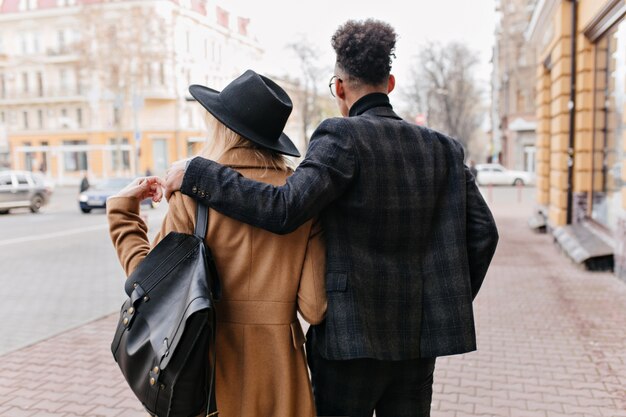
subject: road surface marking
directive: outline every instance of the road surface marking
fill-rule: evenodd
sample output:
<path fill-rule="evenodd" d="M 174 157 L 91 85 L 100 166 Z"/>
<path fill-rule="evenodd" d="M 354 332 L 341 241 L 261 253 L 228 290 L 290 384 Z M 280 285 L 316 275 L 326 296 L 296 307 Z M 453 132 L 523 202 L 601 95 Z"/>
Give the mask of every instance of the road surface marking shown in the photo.
<path fill-rule="evenodd" d="M 108 224 L 97 225 L 74 229 L 44 234 L 41 235 L 0 240 L 0 247 L 10 245 L 37 241 L 64 237 L 89 232 L 108 229 Z M 148 224 L 150 225 L 156 221 L 162 221 L 162 217 L 161 219 L 153 217 L 154 218 L 149 219 Z"/>

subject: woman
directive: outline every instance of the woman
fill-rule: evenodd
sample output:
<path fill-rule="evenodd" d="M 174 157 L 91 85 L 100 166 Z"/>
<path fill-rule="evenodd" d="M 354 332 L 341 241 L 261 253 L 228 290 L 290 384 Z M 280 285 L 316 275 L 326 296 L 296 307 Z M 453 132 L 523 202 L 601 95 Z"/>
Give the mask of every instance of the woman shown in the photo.
<path fill-rule="evenodd" d="M 296 314 L 296 309 L 309 323 L 316 324 L 323 320 L 326 308 L 324 281 L 325 256 L 320 225 L 313 219 L 289 235 L 279 236 L 237 221 L 210 210 L 206 242 L 214 255 L 222 286 L 222 300 L 217 303 L 217 376 L 216 389 L 218 410 L 223 417 L 247 417 L 270 416 L 274 417 L 315 416 L 314 405 L 303 345 L 304 336 Z M 209 112 L 212 144 L 201 154 L 236 169 L 244 176 L 273 184 L 283 184 L 291 172 L 282 154 L 299 156 L 297 149 L 282 131 L 292 107 L 288 94 L 272 81 L 249 70 L 229 84 L 222 92 L 196 85 L 190 86 L 190 92 Z M 146 225 L 139 216 L 139 202 L 151 196 L 156 202 L 161 199 L 161 180 L 156 177 L 139 178 L 106 202 L 111 237 L 126 274 L 130 275 L 150 250 Z M 171 231 L 193 233 L 196 205 L 195 200 L 176 192 L 169 200 L 169 209 L 153 246 Z"/>

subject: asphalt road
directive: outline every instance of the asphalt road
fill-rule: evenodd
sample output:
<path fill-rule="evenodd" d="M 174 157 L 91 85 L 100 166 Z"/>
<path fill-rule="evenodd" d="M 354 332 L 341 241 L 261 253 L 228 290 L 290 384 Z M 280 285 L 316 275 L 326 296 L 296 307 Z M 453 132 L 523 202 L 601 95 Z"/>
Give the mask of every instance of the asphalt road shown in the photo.
<path fill-rule="evenodd" d="M 32 214 L 28 209 L 11 211 L 9 215 L 0 215 L 0 313 L 1 321 L 0 354 L 25 346 L 105 315 L 117 310 L 124 300 L 123 285 L 125 276 L 111 244 L 104 210 L 95 210 L 90 214 L 82 214 L 78 207 L 76 188 L 56 188 L 49 203 L 39 214 Z M 157 231 L 168 205 L 162 204 L 156 209 L 145 209 L 151 233 Z"/>

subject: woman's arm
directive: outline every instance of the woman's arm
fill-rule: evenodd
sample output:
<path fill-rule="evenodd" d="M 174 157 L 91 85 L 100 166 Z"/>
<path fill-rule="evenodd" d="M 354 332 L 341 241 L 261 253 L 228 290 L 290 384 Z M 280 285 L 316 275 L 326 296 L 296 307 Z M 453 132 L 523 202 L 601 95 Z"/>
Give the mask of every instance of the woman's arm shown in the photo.
<path fill-rule="evenodd" d="M 325 289 L 325 244 L 321 224 L 316 218 L 311 229 L 303 266 L 298 293 L 298 310 L 305 320 L 311 324 L 318 324 L 324 320 L 327 306 L 327 301 Z"/>
<path fill-rule="evenodd" d="M 107 199 L 107 214 L 111 239 L 121 264 L 124 269 L 127 276 L 131 274 L 142 260 L 145 258 L 150 250 L 150 245 L 147 234 L 148 228 L 145 222 L 140 216 L 140 201 L 136 198 L 132 197 L 114 196 Z"/>
<path fill-rule="evenodd" d="M 121 264 L 128 277 L 147 255 L 151 249 L 171 231 L 177 231 L 183 233 L 193 233 L 193 208 L 185 206 L 182 194 L 176 193 L 172 196 L 168 210 L 160 229 L 151 246 L 147 235 L 148 227 L 140 215 L 140 202 L 146 195 L 140 190 L 129 190 L 125 189 L 115 196 L 110 197 L 107 201 L 107 214 L 111 238 Z M 191 211 L 192 215 L 188 216 Z"/>

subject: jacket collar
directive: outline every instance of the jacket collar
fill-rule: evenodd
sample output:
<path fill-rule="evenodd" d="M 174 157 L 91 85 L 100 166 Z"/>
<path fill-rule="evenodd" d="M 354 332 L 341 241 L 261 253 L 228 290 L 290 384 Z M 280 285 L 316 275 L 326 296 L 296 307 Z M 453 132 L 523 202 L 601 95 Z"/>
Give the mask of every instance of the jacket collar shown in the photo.
<path fill-rule="evenodd" d="M 216 161 L 223 165 L 233 168 L 238 168 L 243 169 L 248 168 L 252 168 L 273 169 L 273 167 L 267 165 L 257 158 L 253 148 L 236 147 L 228 150 Z"/>
<path fill-rule="evenodd" d="M 374 114 L 378 116 L 402 119 L 394 113 L 387 94 L 381 93 L 370 93 L 357 100 L 352 106 L 349 111 L 349 117 L 358 116 L 373 109 Z"/>

